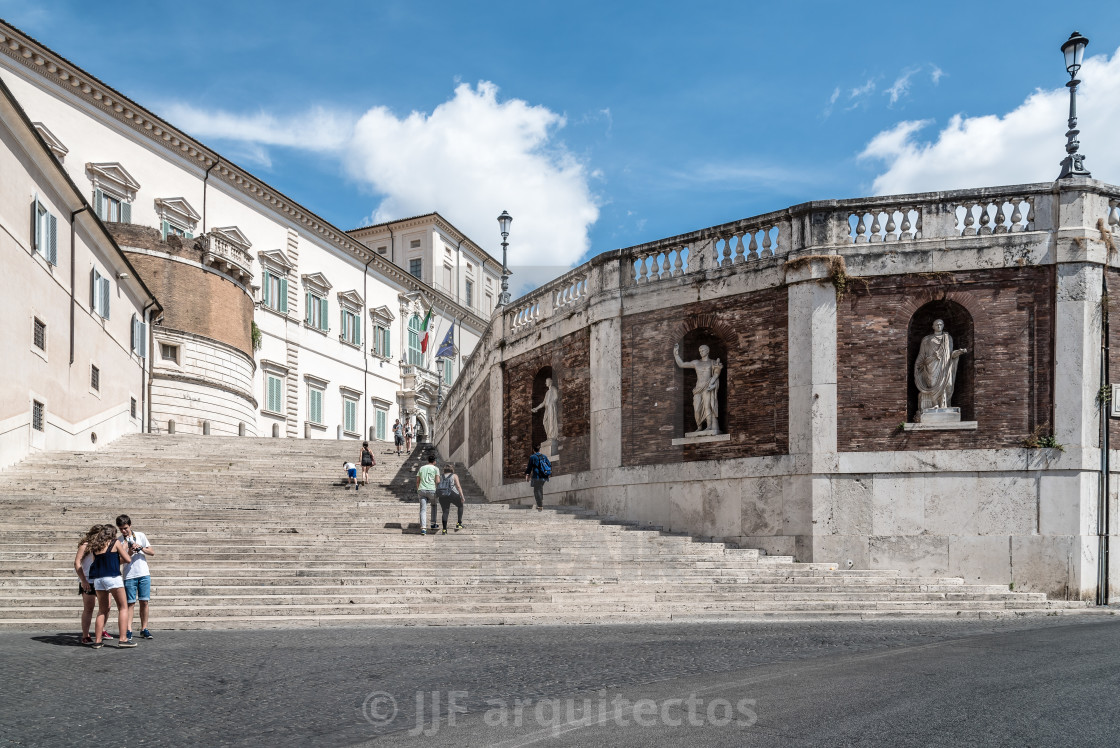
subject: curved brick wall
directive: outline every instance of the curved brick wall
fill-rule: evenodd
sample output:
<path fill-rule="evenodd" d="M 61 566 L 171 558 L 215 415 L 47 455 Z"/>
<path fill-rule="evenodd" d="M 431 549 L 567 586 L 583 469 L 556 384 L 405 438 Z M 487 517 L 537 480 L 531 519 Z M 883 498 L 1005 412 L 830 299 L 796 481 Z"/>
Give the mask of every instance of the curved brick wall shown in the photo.
<path fill-rule="evenodd" d="M 109 229 L 145 283 L 164 307 L 163 326 L 212 339 L 233 346 L 252 359 L 251 326 L 254 309 L 252 299 L 242 286 L 226 277 L 201 268 L 203 251 L 196 246 L 196 240 L 181 240 L 170 236 L 167 242 L 162 241 L 158 229 L 128 224 L 108 224 Z M 136 249 L 160 253 L 156 256 L 131 250 Z"/>

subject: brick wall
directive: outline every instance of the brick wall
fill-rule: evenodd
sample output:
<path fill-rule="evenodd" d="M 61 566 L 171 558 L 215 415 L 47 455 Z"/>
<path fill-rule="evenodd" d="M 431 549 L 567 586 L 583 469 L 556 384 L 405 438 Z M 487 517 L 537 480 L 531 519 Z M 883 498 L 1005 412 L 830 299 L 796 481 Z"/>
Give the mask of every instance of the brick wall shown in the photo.
<path fill-rule="evenodd" d="M 590 470 L 590 331 L 587 327 L 505 362 L 504 375 L 504 476 L 507 483 L 524 480 L 525 466 L 532 451 L 534 422 L 539 432 L 543 410 L 533 415 L 530 408 L 541 399 L 533 400 L 534 384 L 541 369 L 551 366 L 554 383 L 559 389 L 560 460 L 553 464 L 553 473 L 559 475 Z"/>
<path fill-rule="evenodd" d="M 468 450 L 468 465 L 473 465 L 490 451 L 492 444 L 492 436 L 490 402 L 490 377 L 488 373 L 469 400 L 469 415 L 470 428 Z"/>
<path fill-rule="evenodd" d="M 107 226 L 145 283 L 164 307 L 163 326 L 207 337 L 231 345 L 252 358 L 251 325 L 253 317 L 253 303 L 249 296 L 233 282 L 218 275 L 184 263 L 128 251 L 129 246 L 151 250 L 201 263 L 202 251 L 195 248 L 192 240 L 181 241 L 171 236 L 167 242 L 161 241 L 159 230 L 137 225 L 113 223 Z"/>
<path fill-rule="evenodd" d="M 461 447 L 464 441 L 464 435 L 465 429 L 464 425 L 465 411 L 460 411 L 450 426 L 449 433 L 448 460 Z"/>
<path fill-rule="evenodd" d="M 785 454 L 788 450 L 788 312 L 786 288 L 778 288 L 626 316 L 622 321 L 622 464 L 635 465 Z M 726 405 L 720 415 L 721 428 L 732 436 L 729 442 L 674 447 L 671 441 L 693 428 L 691 387 L 696 375 L 678 368 L 673 361 L 673 343 L 682 343 L 681 359 L 697 359 L 699 343 L 718 336 L 726 352 L 725 367 L 720 386 Z"/>
<path fill-rule="evenodd" d="M 1053 391 L 1052 354 L 1054 322 L 1054 276 L 1052 266 L 872 278 L 858 284 L 838 305 L 837 357 L 838 395 L 838 450 L 845 451 L 1000 448 L 1015 447 L 1038 426 L 1051 423 Z M 931 301 L 965 308 L 972 319 L 971 339 L 946 319 L 955 347 L 970 349 L 961 359 L 957 390 L 950 405 L 962 408 L 962 418 L 978 421 L 977 431 L 901 432 L 898 424 L 913 420 L 912 368 L 917 348 L 912 338 L 927 335 L 929 330 L 909 331 L 911 318 Z"/>

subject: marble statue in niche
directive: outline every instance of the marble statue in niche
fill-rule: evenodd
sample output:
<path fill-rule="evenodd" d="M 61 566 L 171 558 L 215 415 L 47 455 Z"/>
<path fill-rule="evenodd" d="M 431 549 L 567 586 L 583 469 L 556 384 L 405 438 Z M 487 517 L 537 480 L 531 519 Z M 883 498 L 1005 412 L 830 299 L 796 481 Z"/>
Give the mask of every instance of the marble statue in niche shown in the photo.
<path fill-rule="evenodd" d="M 718 417 L 719 413 L 718 398 L 719 378 L 724 366 L 718 357 L 715 361 L 709 359 L 710 348 L 706 345 L 699 346 L 700 359 L 685 362 L 681 359 L 679 351 L 680 346 L 676 343 L 673 350 L 674 359 L 679 368 L 693 368 L 696 373 L 696 383 L 693 389 L 693 403 L 694 419 L 697 427 L 697 431 L 685 433 L 685 437 L 719 435 Z"/>
<path fill-rule="evenodd" d="M 960 409 L 951 406 L 959 358 L 968 351 L 964 349 L 954 350 L 952 336 L 946 332 L 943 320 L 938 319 L 933 322 L 933 332 L 922 339 L 914 368 L 914 380 L 919 393 L 919 405 L 915 421 L 922 423 L 947 423 L 960 421 Z"/>
<path fill-rule="evenodd" d="M 542 402 L 530 411 L 534 413 L 543 409 L 543 426 L 545 433 L 545 440 L 541 445 L 541 452 L 547 456 L 551 457 L 556 454 L 556 447 L 559 434 L 559 417 L 558 413 L 559 405 L 559 388 L 553 384 L 552 378 L 548 376 L 545 380 L 546 391 Z"/>

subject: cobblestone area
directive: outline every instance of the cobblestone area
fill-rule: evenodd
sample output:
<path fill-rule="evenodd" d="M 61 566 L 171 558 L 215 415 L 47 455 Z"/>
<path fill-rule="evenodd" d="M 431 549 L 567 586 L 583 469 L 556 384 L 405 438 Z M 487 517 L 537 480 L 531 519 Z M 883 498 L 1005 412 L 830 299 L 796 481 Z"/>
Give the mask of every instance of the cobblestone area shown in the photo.
<path fill-rule="evenodd" d="M 1120 625 L 1112 620 L 1032 619 L 980 622 L 806 623 L 503 628 L 319 629 L 312 631 L 162 632 L 133 650 L 82 648 L 71 634 L 0 633 L 0 663 L 11 676 L 0 681 L 0 745 L 186 745 L 352 745 L 383 736 L 389 744 L 488 744 L 512 737 L 483 724 L 481 716 L 494 701 L 536 701 L 577 695 L 588 698 L 662 689 L 700 688 L 748 673 L 786 674 L 837 658 L 870 653 L 893 653 L 928 644 L 978 636 L 977 661 L 990 649 L 1029 663 L 1036 657 L 1031 637 L 1097 647 L 1115 661 L 1120 655 Z M 416 694 L 443 693 L 459 690 L 463 725 L 475 724 L 474 738 L 446 730 L 429 737 L 408 735 L 416 723 Z M 659 733 L 632 727 L 609 739 L 679 743 L 686 727 Z M 770 716 L 760 710 L 757 729 L 750 736 L 775 735 L 773 704 Z M 586 745 L 590 734 L 544 738 L 544 744 Z M 397 712 L 391 720 L 377 719 L 389 713 L 388 703 L 371 703 L 371 693 L 391 695 Z M 737 734 L 717 731 L 701 740 L 719 742 Z M 1082 719 L 1075 709 L 1063 708 L 1070 720 Z M 1048 645 L 1049 657 L 1067 657 Z"/>

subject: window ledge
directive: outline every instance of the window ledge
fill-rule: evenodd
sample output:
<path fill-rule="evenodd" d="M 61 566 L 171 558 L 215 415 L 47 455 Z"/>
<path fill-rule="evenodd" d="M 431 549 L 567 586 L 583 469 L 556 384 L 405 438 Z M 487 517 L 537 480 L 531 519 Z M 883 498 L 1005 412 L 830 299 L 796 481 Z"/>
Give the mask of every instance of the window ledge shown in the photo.
<path fill-rule="evenodd" d="M 325 330 L 311 324 L 304 320 L 301 325 L 306 329 L 320 334 L 325 337 L 330 334 L 329 328 Z"/>
<path fill-rule="evenodd" d="M 360 344 L 356 344 L 346 340 L 339 336 L 339 342 L 346 346 L 360 350 L 362 348 Z"/>
<path fill-rule="evenodd" d="M 279 419 L 286 422 L 286 415 L 277 412 L 271 411 L 263 407 L 260 412 L 263 415 Z"/>
<path fill-rule="evenodd" d="M 30 351 L 44 361 L 49 363 L 49 360 L 46 351 L 39 348 L 33 344 L 30 347 Z"/>
<path fill-rule="evenodd" d="M 290 319 L 290 314 L 286 312 L 283 312 L 266 305 L 262 302 L 259 302 L 259 309 L 270 313 L 276 316 L 280 317 L 284 319 Z"/>
<path fill-rule="evenodd" d="M 318 431 L 326 431 L 328 427 L 324 424 L 311 421 L 305 421 L 305 425 L 309 426 L 309 427 Z"/>
<path fill-rule="evenodd" d="M 346 436 L 348 436 L 356 438 L 361 438 L 361 436 L 358 432 L 346 431 L 344 429 L 343 434 Z"/>

